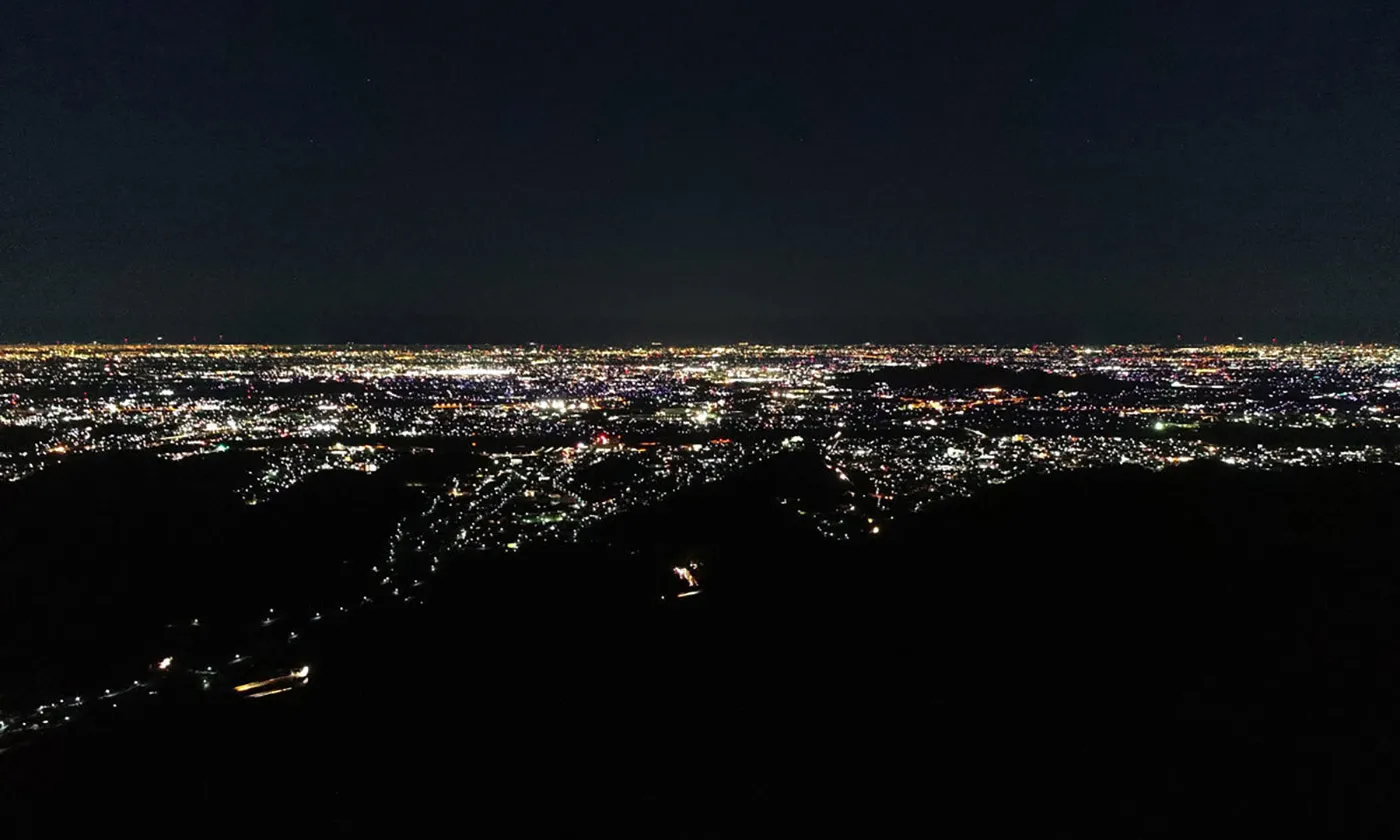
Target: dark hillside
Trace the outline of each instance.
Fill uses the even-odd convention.
[[[416,492],[371,476],[345,471],[320,473],[262,505],[249,507],[237,495],[251,456],[229,453],[174,462],[134,455],[77,458],[0,489],[0,674],[0,689],[16,706],[21,696],[45,697],[85,689],[110,675],[127,675],[168,654],[166,624],[201,619],[206,631],[255,619],[268,611],[333,601],[353,591],[382,552],[396,519]]]
[[[843,492],[817,457],[798,452],[734,480],[696,488],[584,546],[458,558],[422,606],[374,610],[324,641],[311,686],[281,705],[177,708],[142,724],[27,746],[0,774],[38,813],[69,790],[102,788],[119,813],[136,816],[144,789],[164,790],[175,812],[195,815],[227,801],[292,804],[298,827],[419,830],[466,813],[530,827],[685,829],[901,824],[920,815],[1055,835],[1287,831],[1312,835],[1394,827],[1399,742],[1387,722],[1400,697],[1392,666],[1397,642],[1394,501],[1400,486],[1394,471],[1260,474],[1207,466],[1156,473],[1119,469],[1018,481],[891,526],[887,539],[825,543],[773,496],[806,493],[805,505],[839,504]],[[704,593],[681,601],[658,599],[669,565],[689,556],[704,559]],[[110,778],[99,760],[139,746],[152,771],[138,779]]]
[[[1124,390],[1124,383],[1098,375],[1064,376],[1036,370],[1017,371],[997,366],[958,361],[948,361],[921,367],[893,366],[852,373],[839,378],[842,385],[857,390],[871,388],[882,384],[897,390],[937,389],[966,390],[995,387],[1037,395],[1053,394],[1059,391],[1076,391],[1099,394],[1114,393]]]

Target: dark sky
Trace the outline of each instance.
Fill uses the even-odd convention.
[[[1221,338],[1400,339],[1400,14],[1390,2],[907,3],[495,3],[95,2],[11,0],[0,8],[0,340],[177,339],[452,342],[811,341],[1087,341]]]

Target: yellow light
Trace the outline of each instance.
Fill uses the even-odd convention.
[[[168,670],[173,662],[173,657],[166,657],[160,661],[157,666],[159,670]]]
[[[247,695],[251,698],[256,698],[270,696],[283,693],[291,690],[290,686],[284,688],[274,689]]]

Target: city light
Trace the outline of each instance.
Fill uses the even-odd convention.
[[[254,517],[301,484],[344,472],[408,495],[354,591],[299,606],[249,604],[235,628],[174,615],[169,626],[189,643],[155,663],[163,677],[112,691],[99,681],[100,704],[72,696],[4,716],[3,733],[44,731],[95,705],[125,704],[188,682],[205,691],[264,698],[308,683],[310,667],[278,664],[305,661],[318,633],[385,604],[416,604],[446,567],[480,557],[528,564],[537,549],[592,540],[618,518],[788,459],[809,468],[798,488],[774,490],[773,509],[790,526],[830,541],[898,539],[893,520],[1027,476],[1129,466],[1158,471],[1212,461],[1241,471],[1398,463],[1397,449],[1382,443],[1400,432],[1400,349],[1378,345],[1060,346],[770,346],[598,348],[482,347],[464,348],[122,345],[0,346],[0,427],[22,442],[0,451],[0,481],[20,482],[94,454],[134,452],[177,463],[232,465],[239,508]],[[657,569],[668,581],[661,600],[696,596],[707,576],[699,564],[669,561]],[[461,459],[438,471],[398,470],[445,454]],[[194,655],[210,630],[229,647]]]

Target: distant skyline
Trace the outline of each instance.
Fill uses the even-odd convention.
[[[259,347],[352,348],[374,350],[383,347],[410,350],[438,350],[471,351],[540,349],[544,351],[563,350],[671,350],[704,351],[750,347],[755,349],[884,347],[904,349],[975,348],[1028,350],[1073,349],[1092,351],[1104,348],[1220,348],[1224,347],[1255,348],[1276,347],[1280,348],[1319,347],[1400,348],[1400,343],[1359,341],[1253,340],[1243,337],[1200,337],[1194,341],[1185,336],[1169,341],[1113,342],[1046,342],[1024,343],[994,342],[770,342],[744,340],[724,342],[589,342],[567,343],[529,341],[525,342],[287,342],[241,341],[220,337],[205,339],[197,336],[186,339],[159,337],[144,339],[65,341],[37,341],[0,343],[0,348],[91,347],[111,348],[204,347]]]
[[[1400,342],[1400,107],[1400,27],[1385,4],[1303,2],[1034,4],[800,7],[783,4],[430,4],[410,10],[379,3],[74,4],[14,0],[0,39],[0,342],[189,339],[253,342],[671,344],[920,342],[1081,343],[1218,339]]]

